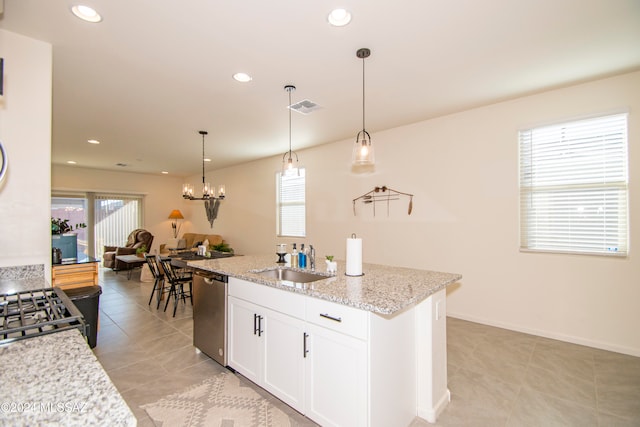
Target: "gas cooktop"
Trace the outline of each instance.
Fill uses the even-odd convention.
[[[0,295],[0,345],[27,338],[44,335],[70,329],[79,329],[84,336],[87,332],[84,318],[80,312],[60,288],[46,288],[38,290],[23,291],[11,294]]]

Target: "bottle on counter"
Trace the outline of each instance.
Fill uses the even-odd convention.
[[[293,247],[291,255],[291,267],[293,268],[297,268],[298,266],[299,257],[298,252],[296,247],[296,243],[293,243]]]
[[[302,245],[301,243],[301,248],[299,254],[298,267],[301,268],[306,268],[306,255],[304,242]]]
[[[309,245],[310,249],[309,248],[308,261],[309,266],[313,272],[314,270],[315,272],[315,250],[313,246],[314,245]]]

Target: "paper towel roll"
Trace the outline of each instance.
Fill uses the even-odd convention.
[[[362,276],[362,239],[356,238],[354,233],[352,237],[347,239],[346,250],[346,269],[345,274],[348,276]]]

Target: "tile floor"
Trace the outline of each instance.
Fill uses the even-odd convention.
[[[448,323],[448,377],[452,400],[435,425],[416,419],[410,427],[450,426],[640,426],[640,358],[628,356],[449,318]],[[139,406],[151,402],[195,384],[224,369],[205,355],[196,353],[192,343],[192,311],[190,305],[181,304],[174,319],[169,308],[166,313],[147,304],[152,284],[138,282],[139,273],[134,273],[130,281],[123,272],[117,274],[107,269],[101,269],[100,281],[103,291],[100,300],[100,328],[97,345],[94,352],[138,419],[138,426],[152,426],[153,422]],[[289,415],[293,426],[316,426],[312,422],[255,386],[257,391],[268,398]]]

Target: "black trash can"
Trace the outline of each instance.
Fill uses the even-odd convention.
[[[97,329],[98,323],[99,297],[102,291],[100,286],[89,286],[76,288],[65,289],[64,292],[74,304],[82,314],[85,320],[87,327],[87,337],[90,348],[94,348],[97,343]]]

